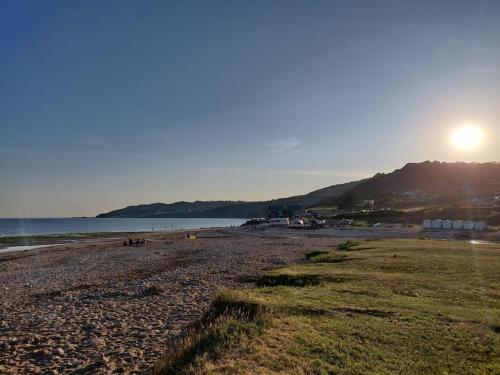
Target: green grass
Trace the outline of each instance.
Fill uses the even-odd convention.
[[[237,295],[228,290],[220,293],[213,303],[211,308],[201,321],[191,327],[169,346],[167,352],[154,368],[155,373],[175,374],[182,373],[197,373],[197,363],[203,362],[208,364],[222,360],[225,353],[235,349],[244,350],[245,342],[252,338],[256,338],[263,334],[265,325],[267,321],[266,317],[269,313],[269,309],[263,305],[239,299]]]
[[[317,257],[322,255],[327,254],[330,252],[328,251],[320,250],[317,250],[306,253],[305,256],[308,259],[318,258]]]
[[[321,205],[323,206],[308,207],[306,210],[306,211],[311,212],[329,210],[337,210],[339,206],[335,205]]]
[[[354,241],[348,240],[348,241],[341,243],[337,246],[337,250],[346,251],[354,250],[355,248],[356,247],[360,245],[360,242],[358,241]]]
[[[180,351],[186,360],[178,367],[169,367],[168,357],[158,367],[158,373],[204,374],[360,374],[364,373],[399,374],[500,374],[500,247],[492,245],[471,245],[465,242],[420,240],[361,241],[348,247],[359,251],[318,251],[304,264],[273,270],[260,280],[255,288],[225,291],[217,303],[232,312],[237,305],[241,311],[267,311],[263,314],[226,314],[224,319],[212,320],[209,330],[200,326],[193,335],[207,338],[211,345],[186,345]],[[331,262],[339,257],[350,261]]]

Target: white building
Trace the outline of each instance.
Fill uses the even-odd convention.
[[[364,199],[361,201],[361,205],[365,207],[373,207],[375,203],[376,202],[372,199]]]
[[[452,229],[453,227],[453,221],[449,220],[443,220],[442,223],[442,229]]]
[[[431,229],[432,227],[432,221],[430,219],[427,219],[423,220],[423,225],[422,223],[423,229]]]
[[[463,224],[464,226],[463,220],[454,220],[453,223],[452,228],[455,230],[462,230],[463,228]]]
[[[473,230],[474,228],[474,221],[469,220],[465,220],[467,221],[464,221],[463,225],[463,229],[466,230]]]
[[[487,224],[485,221],[459,220],[446,220],[436,219],[432,220],[428,219],[424,219],[422,225],[423,229],[429,229],[460,230],[468,230],[483,231],[487,229]]]
[[[442,227],[442,220],[440,219],[434,219],[436,220],[432,220],[432,229],[441,229]]]
[[[486,229],[487,227],[486,222],[484,221],[477,221],[475,222],[474,223],[474,230],[478,231],[482,231]]]

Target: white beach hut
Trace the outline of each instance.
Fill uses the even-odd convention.
[[[474,228],[474,221],[469,220],[465,220],[467,221],[464,221],[463,225],[463,229],[468,230],[473,230]]]
[[[442,227],[442,220],[440,219],[434,219],[436,220],[432,220],[432,229],[441,229]]]
[[[487,226],[485,221],[478,221],[474,222],[474,230],[478,231],[482,231],[486,229]]]
[[[429,219],[425,219],[424,221],[423,219],[423,223],[422,225],[423,229],[431,229],[432,227],[432,221]]]
[[[446,229],[451,230],[453,227],[453,221],[449,220],[443,220],[442,225],[442,229]]]
[[[462,230],[463,228],[464,223],[463,220],[454,220],[453,223],[453,229],[456,230]]]

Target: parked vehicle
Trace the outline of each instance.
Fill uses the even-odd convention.
[[[313,219],[310,222],[310,226],[313,228],[325,227],[326,226],[326,222],[325,220]]]
[[[271,218],[269,222],[270,225],[273,226],[288,226],[290,223],[288,218]]]

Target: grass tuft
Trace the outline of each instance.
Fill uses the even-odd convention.
[[[330,251],[316,250],[314,251],[312,251],[305,254],[305,257],[310,260],[311,259],[322,255],[330,253],[328,252]]]
[[[352,249],[360,244],[360,243],[356,241],[353,241],[349,240],[342,243],[337,246],[337,249],[341,251],[347,251],[354,250]]]
[[[192,374],[199,373],[196,362],[200,361],[204,363],[217,361],[229,350],[234,346],[239,344],[243,338],[256,337],[262,333],[265,321],[265,315],[269,313],[269,308],[253,302],[238,300],[228,293],[221,293],[213,302],[209,312],[198,322],[185,330],[181,335],[168,345],[168,350],[160,360],[154,365],[153,374],[157,375],[168,374]]]

